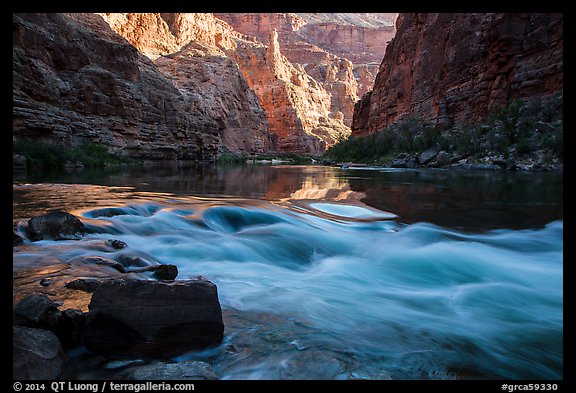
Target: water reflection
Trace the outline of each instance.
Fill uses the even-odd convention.
[[[394,170],[362,170],[315,166],[226,166],[198,165],[180,162],[157,164],[145,167],[117,168],[105,170],[86,170],[70,173],[63,172],[30,174],[26,177],[16,177],[15,181],[35,183],[39,182],[60,183],[58,187],[35,187],[33,192],[29,192],[26,185],[16,184],[13,192],[14,218],[24,218],[41,213],[50,208],[74,209],[104,205],[115,205],[128,199],[152,197],[164,198],[168,196],[235,197],[282,202],[293,202],[301,200],[319,200],[355,202],[398,215],[400,221],[408,223],[425,222],[466,230],[484,230],[496,228],[512,228],[540,227],[553,220],[563,219],[562,206],[563,177],[561,173],[527,173],[425,170],[418,171]],[[92,184],[97,186],[68,186],[64,184]]]

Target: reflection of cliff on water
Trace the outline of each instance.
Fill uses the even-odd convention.
[[[369,206],[398,215],[401,222],[412,223],[424,221],[443,226],[470,229],[538,227],[562,217],[562,198],[563,178],[561,173],[515,173],[494,171],[396,170],[381,170],[343,169],[323,166],[197,165],[182,162],[169,164],[165,163],[141,167],[116,168],[104,170],[84,170],[70,173],[32,174],[15,180],[31,182],[61,183],[60,189],[48,188],[43,195],[27,193],[24,186],[14,188],[14,216],[29,217],[29,213],[42,213],[42,206],[54,208],[60,204],[65,209],[120,203],[130,198],[181,196],[218,197],[238,197],[282,202],[298,200],[361,201]],[[66,187],[65,184],[83,184],[87,183],[105,187],[85,189],[80,186]]]
[[[366,197],[363,202],[375,208],[396,213],[403,222],[412,223],[426,221],[442,226],[473,230],[499,228],[518,229],[528,227],[538,227],[563,217],[563,178],[561,173],[537,173],[486,171],[462,171],[425,170],[421,171],[371,171],[366,175],[359,175],[358,171],[349,171],[349,182],[352,190],[365,193]]]

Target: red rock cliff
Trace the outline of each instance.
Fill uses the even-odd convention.
[[[550,13],[542,14],[517,13],[495,14],[431,14],[400,14],[397,21],[397,34],[388,47],[376,79],[372,93],[366,96],[356,105],[352,127],[354,136],[378,131],[399,120],[411,117],[420,118],[440,126],[461,125],[479,120],[496,107],[506,105],[510,99],[554,94],[563,88],[563,15]]]
[[[262,42],[236,31],[224,21],[211,14],[188,14],[103,14],[109,25],[143,53],[152,58],[157,66],[179,89],[187,101],[219,121],[221,138],[225,147],[230,151],[278,150],[286,152],[311,153],[320,154],[341,136],[349,135],[351,129],[344,124],[344,116],[337,108],[338,99],[333,99],[323,86],[308,75],[302,67],[292,65],[281,52],[277,35]],[[347,105],[347,122],[351,124],[353,101]],[[336,83],[332,83],[333,90],[347,91]],[[234,68],[241,74],[240,78],[234,75]],[[205,92],[194,93],[196,87]],[[278,16],[276,23],[281,23],[279,14],[273,14]],[[273,136],[266,135],[268,130]],[[237,82],[244,78],[246,82]]]
[[[277,31],[280,52],[292,63],[302,65],[307,73],[322,85],[331,98],[330,106],[333,113],[341,113],[346,127],[351,125],[354,105],[360,96],[371,89],[388,41],[393,37],[395,29],[393,22],[397,14],[332,14],[304,13],[299,14],[283,13],[218,13],[214,15],[225,21],[240,33],[253,37],[260,42],[267,43],[269,34],[273,30]]]
[[[112,151],[131,157],[153,159],[192,159],[209,160],[214,158],[221,143],[217,121],[187,106],[185,98],[171,82],[158,71],[154,64],[110,28],[101,17],[93,14],[13,14],[13,141],[26,138],[60,144],[72,147],[88,142],[102,144]]]

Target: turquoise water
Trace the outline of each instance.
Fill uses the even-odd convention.
[[[23,182],[14,185],[15,219],[62,204],[82,218],[92,232],[79,242],[38,241],[33,252],[66,260],[83,253],[95,254],[90,242],[112,238],[127,242],[128,249],[100,254],[110,257],[131,252],[150,260],[178,265],[180,279],[202,276],[216,283],[226,322],[225,341],[216,348],[185,354],[175,360],[198,359],[209,361],[222,379],[561,379],[563,363],[563,259],[562,176],[538,173],[530,178],[521,174],[481,173],[344,171],[336,168],[312,167],[249,167],[240,172],[233,168],[206,175],[200,180],[175,174],[168,185],[164,175],[147,182],[125,173],[90,180],[83,184],[71,175],[48,182]],[[259,187],[248,187],[256,176]],[[15,251],[14,263],[17,267],[20,256]]]

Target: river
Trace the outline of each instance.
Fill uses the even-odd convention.
[[[467,171],[253,165],[235,166],[199,166],[183,163],[102,170],[87,170],[13,176],[13,217],[16,222],[56,208],[76,214],[92,231],[80,241],[42,241],[13,248],[14,274],[37,266],[48,267],[82,254],[94,254],[93,241],[112,238],[124,241],[130,250],[159,262],[178,265],[180,280],[201,275],[217,285],[226,325],[224,342],[215,348],[182,354],[176,361],[197,359],[209,362],[222,379],[563,379],[563,173],[532,173],[493,171]],[[15,280],[15,294],[21,281]]]

